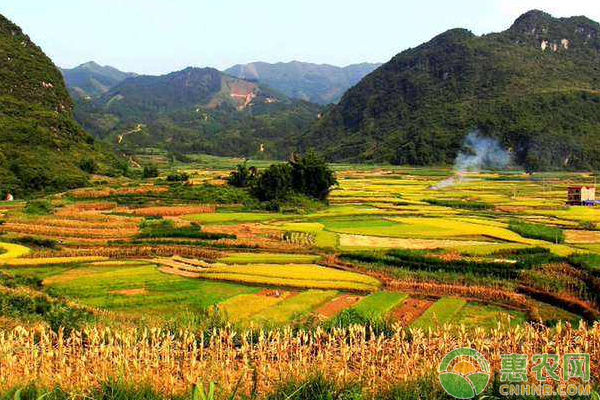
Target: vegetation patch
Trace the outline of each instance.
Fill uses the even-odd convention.
[[[352,308],[363,315],[371,317],[383,317],[393,308],[405,300],[408,296],[407,294],[400,292],[380,291],[371,294],[363,298],[355,305]]]
[[[527,238],[544,240],[556,244],[564,243],[565,237],[562,229],[558,227],[541,224],[530,223],[515,219],[512,219],[509,224],[508,228],[512,231],[517,233],[522,236]]]
[[[430,307],[416,320],[411,324],[411,328],[420,328],[422,329],[430,327],[439,326],[450,322],[454,317],[467,303],[467,300],[449,297],[444,297],[436,302]]]

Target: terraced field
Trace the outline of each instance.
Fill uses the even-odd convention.
[[[271,212],[248,209],[226,190],[211,204],[211,196],[177,192],[159,179],[154,182],[125,182],[73,191],[47,199],[53,205],[49,214],[28,214],[25,202],[0,203],[4,224],[0,225],[0,272],[43,278],[45,287],[85,304],[123,315],[182,319],[201,310],[213,309],[240,325],[283,324],[315,317],[327,321],[348,308],[368,318],[384,318],[418,329],[452,322],[491,328],[500,323],[520,324],[528,320],[575,320],[597,312],[595,289],[588,275],[600,265],[592,256],[600,253],[600,208],[564,206],[567,185],[591,181],[590,174],[541,174],[533,177],[514,171],[469,173],[452,185],[436,190],[431,187],[452,173],[448,170],[353,166],[336,166],[339,184],[331,193],[329,206],[308,211]],[[564,232],[564,243],[540,237],[525,237],[510,227],[513,220],[556,228]],[[210,184],[210,193],[224,189],[226,170],[187,168],[195,185]],[[577,261],[574,255],[582,255],[586,261]]]

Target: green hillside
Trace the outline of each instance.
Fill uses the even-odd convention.
[[[303,101],[293,100],[259,83],[231,77],[211,68],[189,68],[161,76],[139,76],[125,80],[98,98],[88,101],[78,100],[75,115],[82,125],[97,136],[110,142],[125,150],[134,151],[139,148],[149,146],[184,152],[197,152],[228,156],[259,156],[267,158],[282,158],[295,148],[298,136],[306,130],[321,110],[321,106]]]
[[[540,11],[532,11],[523,15],[506,31],[478,37],[465,29],[450,30],[415,48],[404,51],[369,75],[344,95],[340,102],[326,113],[301,140],[301,146],[321,149],[331,160],[378,161],[417,165],[452,164],[465,135],[472,129],[478,129],[485,135],[496,137],[515,153],[517,162],[530,168],[600,168],[600,24],[583,17],[564,18],[558,19]]]
[[[57,190],[85,185],[88,175],[79,167],[84,160],[93,159],[102,166],[113,160],[95,147],[94,140],[77,124],[72,115],[72,103],[59,70],[45,54],[23,33],[19,27],[0,15],[0,196],[7,191],[14,192],[18,195],[32,191]]]

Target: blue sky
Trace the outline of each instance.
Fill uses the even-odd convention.
[[[234,64],[261,61],[273,62],[294,60],[341,65],[363,62],[385,62],[400,51],[417,45],[450,28],[465,27],[478,34],[504,30],[521,14],[529,9],[538,8],[558,16],[585,15],[600,22],[600,7],[597,0],[435,0],[408,1],[395,0],[162,0],[1,0],[0,13],[19,25],[61,67],[71,67],[92,60],[128,71],[150,74],[161,74],[191,66],[209,66],[224,69]]]

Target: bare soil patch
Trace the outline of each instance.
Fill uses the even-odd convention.
[[[392,309],[389,314],[392,319],[401,323],[404,325],[408,325],[415,320],[425,312],[434,302],[433,300],[429,299],[413,297],[409,297],[403,302],[399,305]]]
[[[339,296],[317,308],[315,311],[318,315],[325,317],[331,317],[335,315],[342,310],[351,306],[355,304],[365,296],[361,296],[352,294],[346,294]]]
[[[284,299],[295,296],[296,295],[300,293],[297,291],[292,291],[277,289],[269,288],[265,288],[256,293],[256,295],[263,296],[279,298]]]

